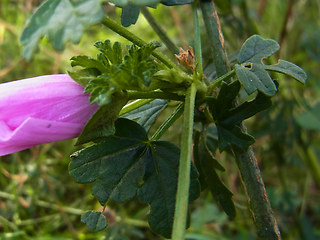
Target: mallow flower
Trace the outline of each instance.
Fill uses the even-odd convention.
[[[79,136],[84,126],[93,114],[99,107],[95,104],[89,104],[89,95],[83,93],[84,88],[73,80],[66,74],[59,74],[57,75],[49,75],[14,81],[0,84],[0,156],[26,149],[39,144],[69,139]]]

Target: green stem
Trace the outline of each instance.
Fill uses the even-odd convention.
[[[185,97],[172,93],[163,92],[159,91],[145,92],[135,91],[131,91],[133,92],[128,92],[128,100],[137,99],[157,99],[155,98],[161,99],[174,100],[179,101],[183,101]]]
[[[159,37],[170,51],[174,54],[178,54],[179,53],[179,49],[177,47],[171,40],[167,35],[166,33],[158,23],[151,13],[150,12],[146,7],[142,7],[141,10],[142,13],[147,20],[150,25],[154,31]]]
[[[158,140],[169,127],[182,115],[184,107],[184,104],[182,103],[180,103],[173,113],[171,115],[157,130],[153,135],[151,138],[151,140]]]
[[[173,226],[172,239],[177,240],[184,240],[188,208],[189,190],[190,180],[192,145],[192,140],[194,117],[194,112],[196,92],[196,87],[194,82],[187,91],[185,103],[184,114],[183,129],[181,139],[181,148],[179,164],[179,170],[177,191],[175,207],[174,221]]]
[[[272,211],[259,168],[259,167],[251,146],[247,149],[242,149],[235,146],[232,146],[233,151],[235,156],[244,186],[247,193],[248,199],[255,224],[257,228],[258,235],[260,239],[269,240],[279,240],[281,238],[277,223]],[[204,21],[207,31],[212,50],[212,55],[218,78],[228,73],[230,68],[229,63],[224,48],[224,41],[220,26],[219,19],[213,2],[209,1],[201,1],[201,7]],[[247,132],[244,124],[241,124],[241,128],[243,132]],[[236,105],[235,101],[234,105]]]
[[[195,57],[197,65],[196,69],[200,75],[203,75],[202,53],[201,44],[201,30],[200,28],[198,15],[197,2],[195,1],[196,2],[192,3],[193,16],[194,22],[194,37],[195,41],[194,45],[195,51]]]
[[[230,71],[216,79],[212,82],[210,84],[208,87],[208,92],[209,94],[207,95],[211,95],[211,94],[216,87],[218,87],[218,86],[221,82],[226,80],[234,76],[235,72],[234,68],[233,70]]]
[[[132,102],[124,106],[121,110],[119,114],[120,116],[132,111],[144,105],[149,103],[155,99],[139,99],[137,100]]]
[[[107,17],[101,23],[113,31],[140,47],[148,43],[146,43],[146,42],[122,26],[111,19]],[[156,50],[151,54],[159,60],[169,68],[174,68],[179,69],[177,65],[174,63],[166,56],[160,52]]]

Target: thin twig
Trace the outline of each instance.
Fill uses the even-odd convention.
[[[177,54],[179,53],[179,49],[178,48],[172,41],[168,36],[166,33],[158,23],[151,13],[150,12],[146,7],[142,7],[141,10],[142,13],[147,20],[150,25],[155,32],[166,46],[173,54]]]

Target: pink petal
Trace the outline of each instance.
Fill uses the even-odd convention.
[[[83,87],[75,82],[67,75],[53,75],[43,76],[0,84],[0,156],[25,149],[43,143],[51,142],[73,138],[79,136],[85,124],[98,108],[96,104],[89,105],[89,94],[83,94]]]

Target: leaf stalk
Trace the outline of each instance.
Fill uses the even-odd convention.
[[[158,140],[177,119],[182,115],[184,107],[184,104],[182,103],[180,103],[173,113],[171,115],[157,130],[153,135],[151,138],[151,140]]]
[[[218,87],[221,82],[229,79],[234,76],[235,72],[235,69],[232,70],[221,76],[216,79],[212,82],[210,84],[208,87],[208,92],[209,94],[207,95],[211,95],[214,89]]]
[[[179,53],[179,49],[178,48],[172,41],[168,36],[166,33],[158,23],[151,13],[150,12],[146,7],[142,7],[141,10],[142,13],[154,31],[159,37],[163,42],[172,54],[177,54]]]

